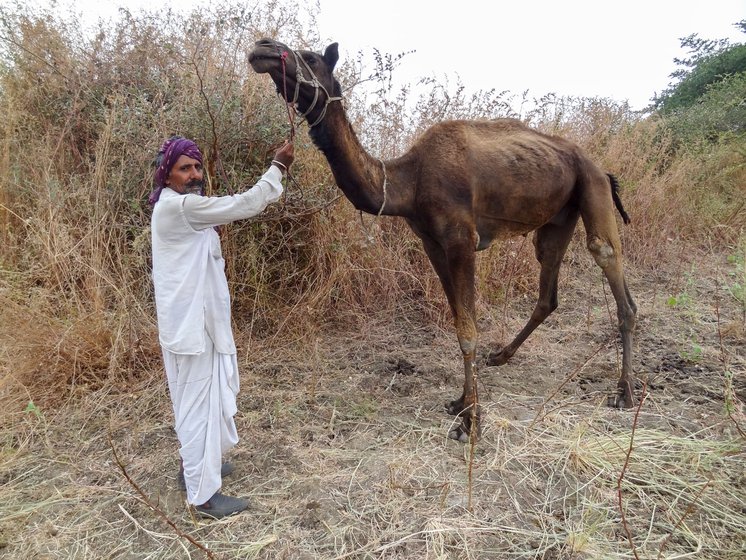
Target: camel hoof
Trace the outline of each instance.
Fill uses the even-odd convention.
[[[609,407],[620,409],[627,409],[635,407],[635,403],[633,395],[632,395],[626,391],[624,391],[620,388],[618,392],[614,395],[609,395],[607,403]]]
[[[482,435],[481,414],[479,411],[475,418],[473,418],[469,411],[462,410],[460,415],[461,417],[461,421],[459,425],[449,431],[448,436],[451,439],[458,441],[462,443],[466,443],[470,441],[472,434],[476,442]]]
[[[502,349],[490,352],[487,359],[487,366],[498,366],[503,365],[508,362],[511,356],[506,353],[504,348]]]
[[[462,399],[457,399],[459,400],[454,400],[447,403],[445,407],[448,415],[455,416],[460,416],[464,410],[464,405]]]
[[[449,432],[448,436],[449,438],[462,443],[467,443],[469,440],[469,435],[464,430],[462,424]]]

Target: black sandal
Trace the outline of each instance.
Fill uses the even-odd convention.
[[[208,501],[201,505],[195,506],[195,508],[200,515],[205,518],[219,519],[236,514],[247,509],[249,504],[248,500],[223,495],[217,492]]]

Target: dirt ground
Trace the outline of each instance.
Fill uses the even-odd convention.
[[[373,318],[354,332],[326,329],[313,346],[275,338],[274,343],[239,341],[242,382],[237,421],[241,442],[230,454],[236,472],[225,480],[224,492],[251,498],[251,511],[219,522],[195,521],[176,486],[177,447],[167,393],[159,373],[144,381],[74,394],[60,411],[28,411],[9,414],[3,437],[0,513],[0,558],[205,558],[204,546],[216,558],[307,559],[697,558],[733,560],[746,557],[746,472],[744,454],[746,363],[743,305],[730,288],[736,283],[725,255],[681,265],[680,274],[627,274],[639,308],[633,367],[647,398],[638,410],[619,411],[605,406],[618,378],[620,356],[613,300],[595,268],[587,263],[571,263],[563,269],[559,308],[504,367],[479,367],[483,436],[473,447],[446,438],[454,419],[444,413],[445,402],[460,395],[463,369],[453,329],[405,314]],[[531,296],[512,299],[509,306],[481,304],[482,356],[490,342],[507,342],[528,317],[534,302]]]

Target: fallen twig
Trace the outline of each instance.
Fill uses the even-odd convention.
[[[626,454],[624,463],[617,482],[617,494],[620,513],[624,530],[631,547],[631,550],[636,560],[639,560],[639,558],[626,517],[624,510],[622,492],[622,483],[628,467],[634,444],[634,438],[640,412],[646,397],[647,384],[643,382],[642,394],[636,411],[631,429],[629,446]]]
[[[720,352],[720,360],[723,366],[723,371],[727,376],[728,370],[728,362],[727,355],[723,341],[723,337],[721,328],[721,324],[719,300],[719,283],[716,278],[715,308],[717,323],[717,329]],[[740,402],[734,393],[732,388],[726,383],[724,390],[724,404],[726,412],[733,423],[736,429],[740,434],[742,438],[746,438],[746,434],[739,424],[737,419],[733,416],[733,402],[736,401]]]
[[[196,547],[204,552],[210,560],[216,559],[211,551],[192,537],[180,530],[174,522],[156,505],[151,501],[135,481],[129,475],[116,450],[111,437],[111,433],[108,433],[107,438],[116,463],[125,478],[140,496],[147,506],[149,507],[171,527],[172,527],[178,536],[187,540]]]
[[[700,498],[712,481],[710,477],[697,494],[674,526],[662,542],[656,559],[660,559],[669,541],[678,528],[680,527],[686,517],[694,511],[695,506],[699,501]]]
[[[479,436],[479,418],[478,409],[479,403],[477,386],[478,380],[475,366],[473,366],[473,391],[472,389],[473,403],[470,413],[471,421],[471,426],[469,438],[469,456],[467,477],[468,481],[468,498],[467,505],[468,511],[473,512],[472,502],[473,496],[473,469],[476,446],[476,442]]]

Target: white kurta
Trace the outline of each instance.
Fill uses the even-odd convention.
[[[192,194],[183,195],[164,187],[154,208],[151,223],[153,259],[153,277],[159,334],[175,417],[175,425],[184,466],[188,501],[193,504],[204,504],[221,486],[220,470],[223,454],[238,442],[233,416],[236,411],[236,396],[239,387],[235,345],[231,328],[230,299],[219,238],[213,227],[257,215],[282,194],[281,171],[273,165],[255,186],[241,194],[221,197],[203,197]]]

